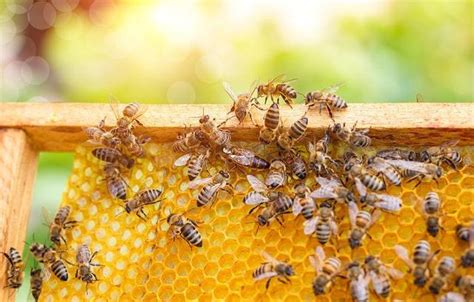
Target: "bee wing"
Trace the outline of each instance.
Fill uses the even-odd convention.
[[[427,164],[425,163],[413,161],[399,160],[393,160],[387,159],[389,160],[385,160],[392,165],[402,169],[406,169],[415,171],[417,172],[429,174],[429,172],[427,168]]]
[[[384,286],[385,281],[381,275],[376,273],[373,271],[369,271],[369,276],[373,287],[376,293],[379,295],[383,292]]]
[[[205,178],[197,178],[192,181],[189,182],[188,187],[191,189],[193,189],[202,185],[204,185],[210,183],[212,181],[213,177],[209,177]]]
[[[250,198],[246,199],[246,204],[249,205],[255,205],[267,202],[270,200],[265,196],[263,195],[258,192],[253,192],[252,197],[253,198]]]
[[[328,179],[328,178],[321,177],[317,177],[316,180],[320,185],[322,187],[329,187],[333,188],[341,185],[340,181],[335,178]]]
[[[188,162],[192,156],[191,152],[180,157],[174,162],[174,166],[177,167],[185,166]]]
[[[371,168],[379,172],[383,172],[386,169],[392,166],[383,159],[379,157],[375,157],[372,162],[369,166],[369,168]]]
[[[255,191],[259,192],[263,192],[267,190],[267,188],[265,184],[260,180],[256,177],[252,175],[247,175],[247,179],[249,183]]]
[[[308,142],[307,144],[307,148],[308,152],[309,153],[311,154],[316,152],[315,146],[312,142]]]
[[[301,212],[303,208],[300,203],[300,199],[299,198],[295,198],[293,202],[292,209],[292,213],[293,211],[294,216],[298,216]]]
[[[323,89],[322,88],[322,92],[332,93],[336,93],[339,88],[345,85],[345,83],[343,82],[341,82],[330,86]]]
[[[269,272],[267,272],[254,277],[255,282],[256,281],[264,279],[271,278],[277,275],[277,273],[273,271]]]
[[[338,196],[333,190],[332,188],[322,187],[318,189],[312,192],[311,191],[310,197],[314,199],[323,198],[337,198]]]
[[[282,74],[278,75],[267,83],[267,85],[272,83],[275,82],[276,82],[283,79],[285,76],[285,74]]]
[[[381,215],[381,211],[380,211],[376,209],[372,214],[371,217],[371,219],[370,223],[367,228],[368,228],[372,225],[379,219]]]
[[[338,226],[334,220],[331,220],[330,219],[329,224],[332,234],[336,235],[337,233],[338,235]]]
[[[52,222],[52,220],[49,212],[44,206],[41,208],[42,212],[43,220],[48,224]]]
[[[315,250],[315,252],[314,256],[310,256],[309,258],[310,262],[317,272],[321,272],[322,270],[323,263],[325,258],[325,254],[324,251],[321,246],[317,246]]]
[[[316,229],[316,226],[319,220],[319,217],[314,217],[311,219],[307,220],[303,223],[304,227],[304,234],[306,235],[310,235],[314,233]]]
[[[109,104],[116,119],[116,121],[118,121],[121,115],[119,111],[119,102],[114,96],[110,95],[109,98]]]
[[[230,84],[226,82],[223,82],[223,85],[224,89],[231,99],[235,102],[236,102],[238,98],[237,97]]]
[[[350,202],[348,203],[349,219],[352,227],[354,227],[356,224],[356,217],[358,212],[358,208],[355,202]]]
[[[401,271],[397,269],[391,267],[383,266],[383,270],[385,270],[388,275],[392,278],[397,280],[402,278],[404,277],[404,273]]]
[[[399,198],[391,195],[385,194],[375,194],[380,201],[376,202],[374,205],[379,208],[388,211],[392,211],[396,212],[400,210],[402,205],[402,200]]]
[[[452,147],[456,146],[459,142],[459,139],[454,139],[456,140],[450,140],[445,142],[440,145],[440,147],[444,148],[448,147]]]
[[[467,301],[462,294],[461,294],[457,292],[449,292],[444,295],[438,298],[437,302],[465,302]]]
[[[356,188],[360,195],[361,196],[366,196],[367,194],[367,189],[366,187],[361,181],[358,177],[355,177],[355,182]]]
[[[403,246],[399,245],[395,245],[394,249],[397,256],[411,268],[415,267],[415,265],[411,258],[409,256],[408,250]]]
[[[253,156],[252,158],[251,158],[247,156],[243,155],[239,155],[231,154],[227,156],[233,161],[239,164],[244,166],[248,166],[251,165]]]
[[[266,261],[270,263],[275,264],[275,265],[280,263],[282,262],[274,258],[266,252],[264,251],[262,251],[262,256],[265,260]]]

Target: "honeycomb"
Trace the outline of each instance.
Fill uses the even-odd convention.
[[[171,144],[149,144],[147,148],[148,156],[140,160],[127,176],[130,188],[129,195],[144,188],[161,188],[164,202],[144,208],[149,218],[145,222],[133,214],[124,213],[123,204],[110,198],[102,177],[102,165],[83,145],[77,148],[72,172],[61,205],[71,205],[73,219],[79,222],[78,226],[65,232],[69,250],[62,256],[74,263],[76,249],[80,244],[88,243],[92,252],[99,251],[94,261],[104,266],[93,268],[99,280],[89,286],[74,277],[75,267],[68,265],[70,278],[65,283],[52,276],[44,282],[40,301],[206,301],[215,300],[238,301],[311,301],[315,299],[311,286],[315,272],[308,259],[314,252],[317,240],[303,235],[303,217],[294,218],[291,214],[285,217],[284,228],[275,222],[256,231],[255,215],[248,215],[249,206],[243,204],[242,198],[250,189],[243,173],[231,174],[231,182],[236,192],[233,197],[223,192],[213,206],[188,212],[187,216],[202,222],[199,229],[203,237],[203,248],[191,248],[182,239],[172,241],[167,235],[168,226],[165,218],[170,213],[180,213],[194,206],[198,190],[189,190],[185,168],[174,169],[171,164],[178,157],[171,150]],[[449,255],[458,260],[467,245],[455,239],[454,229],[457,223],[467,223],[474,218],[474,166],[468,165],[457,171],[449,171],[438,183],[423,183],[416,188],[414,183],[403,184],[401,188],[390,186],[388,193],[401,196],[403,200],[403,207],[398,215],[386,214],[368,231],[372,239],[366,237],[361,248],[351,251],[346,240],[350,227],[346,208],[336,207],[336,216],[340,229],[340,237],[323,248],[328,256],[339,255],[344,263],[353,259],[362,261],[368,253],[380,257],[383,262],[403,271],[409,270],[396,256],[393,247],[400,243],[411,251],[417,240],[426,239],[431,243],[433,250],[442,249],[441,256]],[[252,273],[263,261],[262,250],[281,260],[289,260],[296,272],[290,284],[285,285],[274,280],[267,291],[265,281],[253,282]],[[433,189],[441,195],[444,215],[441,223],[444,229],[435,239],[425,233],[425,220],[416,209],[416,201]],[[422,298],[434,302],[434,297],[412,285],[412,278],[408,273],[404,279],[393,281],[391,299],[407,300]],[[331,291],[317,301],[336,301],[349,300],[347,280],[337,279]],[[224,167],[222,161],[208,167],[211,175]],[[474,147],[461,148],[462,154],[472,154]],[[474,274],[473,270],[458,270],[458,272]],[[371,292],[371,301],[376,298]]]

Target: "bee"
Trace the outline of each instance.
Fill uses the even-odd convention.
[[[456,292],[449,292],[441,296],[437,299],[437,302],[463,302],[472,301],[470,300],[466,300],[464,296],[460,293]]]
[[[275,139],[280,122],[280,115],[279,106],[277,103],[273,103],[266,112],[264,116],[264,126],[260,129],[259,138],[260,142],[264,144],[268,144],[272,143]]]
[[[382,158],[378,157],[374,157],[370,159],[369,158],[368,164],[369,162],[368,168],[376,171],[379,173],[383,174],[385,178],[389,180],[390,183],[396,186],[401,186],[402,176],[398,171],[398,170],[388,163]]]
[[[187,174],[190,181],[194,180],[198,176],[199,176],[202,170],[205,166],[210,156],[210,149],[206,149],[205,151],[197,154],[188,153],[180,157],[174,162],[174,166],[177,167],[187,165],[188,169]]]
[[[199,129],[192,131],[185,134],[178,134],[177,139],[173,144],[172,148],[174,152],[181,153],[192,151],[200,146],[201,146],[201,144],[205,139],[204,133]]]
[[[314,200],[310,196],[310,189],[303,183],[297,183],[294,187],[295,196],[293,200],[293,214],[296,216],[300,214],[307,220],[312,219],[313,215],[316,210],[316,206]]]
[[[301,180],[305,179],[307,175],[307,170],[305,161],[303,159],[299,153],[287,151],[283,153],[282,159],[289,168],[290,166],[292,174]]]
[[[170,214],[167,218],[167,222],[170,227],[168,231],[174,241],[178,237],[176,236],[181,236],[189,245],[192,249],[192,246],[202,247],[202,237],[198,229],[198,223],[192,220],[187,218],[183,215],[177,214]]]
[[[138,137],[132,134],[133,135],[129,135],[127,139],[124,143],[131,157],[144,157],[145,155],[145,150],[143,146],[150,141],[151,141],[151,137],[150,137],[146,135],[142,135]]]
[[[371,143],[371,138],[367,135],[369,131],[368,129],[356,130],[357,121],[353,126],[352,129],[347,129],[344,122],[341,126],[341,123],[337,123],[330,127],[330,131],[334,134],[336,138],[354,147],[368,147]]]
[[[414,284],[418,287],[422,288],[427,282],[430,277],[429,263],[430,263],[434,256],[440,252],[440,249],[433,253],[431,251],[431,246],[428,241],[420,240],[414,247],[412,259],[409,256],[408,252],[406,248],[400,245],[396,245],[394,248],[397,255],[401,260],[407,264],[414,278]]]
[[[380,211],[375,210],[372,214],[364,210],[359,210],[355,202],[351,202],[348,204],[349,214],[349,218],[351,225],[351,232],[348,240],[351,248],[353,249],[361,246],[361,242],[364,238],[368,230],[380,216]]]
[[[387,266],[378,258],[370,255],[365,258],[365,266],[369,276],[371,280],[371,283],[377,295],[383,298],[387,298],[390,294],[391,286],[390,282],[390,278],[395,279],[401,279],[404,274],[400,271],[396,269]]]
[[[328,176],[331,174],[335,174],[333,169],[329,165],[329,163],[336,167],[338,166],[338,163],[331,158],[327,153],[328,146],[329,142],[329,136],[327,131],[323,138],[313,144],[313,143],[308,141],[307,148],[309,155],[309,165],[314,172],[318,176]]]
[[[108,191],[113,198],[118,198],[122,200],[127,200],[127,187],[128,185],[125,180],[120,173],[118,165],[114,163],[107,163],[104,167],[105,181],[106,179],[107,187]]]
[[[121,152],[115,149],[109,148],[97,148],[92,151],[93,156],[97,158],[102,161],[109,163],[118,163],[122,166],[128,169],[132,168],[134,164],[134,160],[129,158],[121,153]]]
[[[316,272],[316,276],[314,280],[312,285],[313,291],[316,296],[323,294],[331,287],[333,279],[339,276],[338,274],[342,271],[342,265],[341,260],[337,257],[333,257],[327,258],[322,247],[321,246],[317,246],[315,251],[315,255],[309,258],[311,265],[315,268]]]
[[[50,239],[56,246],[60,246],[62,241],[67,245],[65,238],[62,235],[62,231],[74,227],[78,222],[74,220],[68,220],[71,210],[71,206],[65,206],[60,208],[56,214],[52,223],[50,223],[49,230],[50,235]],[[46,221],[49,221],[47,210],[43,207],[43,215]]]
[[[361,162],[358,158],[354,156],[347,160],[344,166],[344,171],[349,174],[352,178],[359,178],[364,185],[370,189],[374,191],[380,191],[386,189],[386,185],[384,179],[373,174],[368,171]],[[347,152],[345,156],[347,156]]]
[[[228,114],[233,112],[235,117],[236,117],[240,125],[244,121],[247,115],[248,114],[253,124],[256,124],[252,116],[251,112],[251,108],[255,107],[260,110],[265,110],[261,108],[256,100],[256,98],[252,98],[253,93],[255,92],[255,88],[251,89],[251,93],[244,93],[237,95],[235,93],[228,82],[224,82],[223,85],[226,92],[233,101],[233,105],[230,110]],[[226,123],[230,118],[221,123],[221,125]]]
[[[121,143],[120,139],[112,134],[114,133],[105,130],[105,117],[97,127],[91,127],[83,128],[88,138],[87,142],[95,145],[100,144],[110,148],[117,148]]]
[[[227,159],[238,166],[251,168],[254,169],[267,169],[270,167],[270,163],[258,156],[253,152],[249,150],[242,148],[232,146],[228,147],[224,147],[222,151]]]
[[[357,177],[355,180],[356,187],[359,193],[361,202],[373,207],[389,212],[393,213],[394,212],[398,212],[401,208],[402,204],[402,200],[398,197],[392,196],[393,195],[384,194],[368,193],[366,188],[364,184]]]
[[[435,192],[428,192],[424,199],[421,201],[422,205],[422,212],[426,219],[426,226],[427,226],[426,230],[431,236],[436,237],[438,233],[440,228],[439,221],[439,217],[441,205],[441,201],[438,194]]]
[[[468,238],[469,236],[469,247],[466,251],[461,257],[461,263],[462,267],[468,268],[469,267],[474,267],[474,222],[472,222],[469,228],[469,233]]]
[[[462,224],[458,224],[456,227],[456,235],[458,239],[462,241],[469,242],[470,238],[470,228],[467,226],[463,226]]]
[[[434,275],[431,279],[429,283],[429,289],[431,293],[435,295],[439,294],[441,290],[447,286],[447,280],[451,274],[455,271],[456,267],[455,265],[455,261],[452,257],[444,256],[438,263]]]
[[[359,262],[355,261],[351,263],[347,266],[349,280],[349,287],[351,294],[352,300],[359,302],[369,302],[369,293],[368,286],[370,281],[370,277],[364,270],[361,266]]]
[[[266,261],[260,265],[252,274],[254,280],[256,281],[264,279],[268,279],[266,283],[266,289],[268,289],[271,281],[275,276],[279,282],[286,284],[292,281],[288,278],[296,274],[295,273],[293,267],[288,263],[277,260],[265,252],[262,252],[262,256]]]
[[[48,269],[52,271],[56,277],[57,277],[62,281],[68,281],[68,273],[67,268],[63,261],[58,257],[57,252],[53,249],[42,244],[37,243],[33,243],[30,247],[30,251],[37,261],[45,265]]]
[[[115,116],[117,122],[117,126],[110,131],[117,135],[121,140],[129,135],[136,124],[143,126],[143,124],[137,119],[145,113],[147,108],[141,106],[137,103],[131,103],[125,106],[122,112],[122,116],[120,117],[118,106],[119,102],[111,97],[111,101],[110,105]]]
[[[149,190],[144,190],[137,193],[135,195],[133,198],[126,201],[125,206],[125,210],[127,213],[136,212],[136,214],[140,219],[144,220],[147,216],[143,210],[144,206],[155,204],[161,202],[162,200],[157,198],[161,197],[162,191],[158,189],[147,189]]]
[[[19,288],[22,284],[24,276],[24,271],[25,265],[23,261],[20,253],[14,248],[10,246],[8,253],[3,252],[3,254],[8,261],[9,265],[7,271],[7,283],[6,287],[14,289]]]
[[[330,178],[330,179],[322,177],[317,177],[316,179],[320,186],[321,187],[317,189],[310,194],[310,197],[314,199],[334,199],[337,201],[349,203],[355,202],[355,198],[353,193],[348,189],[342,185],[342,184],[338,179],[334,178]]]
[[[470,275],[466,275],[464,276],[460,276],[457,278],[455,283],[459,291],[466,299],[465,301],[472,301],[474,298],[474,276]]]
[[[307,235],[316,234],[316,237],[319,243],[323,245],[327,243],[331,237],[331,235],[338,235],[338,227],[336,223],[335,218],[334,212],[332,206],[329,202],[322,202],[320,205],[316,216],[304,222],[304,233]]]
[[[347,102],[343,99],[334,93],[343,85],[338,83],[338,85],[334,85],[325,89],[311,92],[308,93],[305,98],[305,104],[308,108],[308,110],[319,105],[320,113],[324,105],[327,110],[330,117],[333,117],[332,109],[338,110],[342,110],[348,108]]]
[[[270,189],[275,189],[279,187],[281,187],[285,185],[287,180],[286,170],[286,166],[284,162],[280,160],[273,160],[270,165],[270,169],[265,180],[265,185]]]
[[[42,269],[35,269],[30,271],[30,286],[32,295],[36,302],[37,301],[38,301],[41,293],[43,280],[44,276]]]
[[[257,85],[257,98],[265,96],[265,104],[269,96],[273,103],[275,97],[278,104],[280,96],[290,108],[292,108],[293,100],[297,98],[297,92],[293,87],[288,84],[291,80],[279,82],[285,75],[279,75],[265,84]]]
[[[210,117],[209,115],[203,115],[199,120],[200,125],[200,129],[203,135],[205,141],[214,146],[222,147],[226,146],[230,143],[231,137],[230,132],[221,130],[219,126],[215,125],[214,121]]]
[[[376,157],[386,159],[398,160],[415,161],[417,158],[417,153],[413,151],[396,148],[390,148],[392,149],[387,149],[381,150],[376,153]]]
[[[282,150],[291,151],[295,143],[300,140],[304,137],[307,129],[308,123],[308,119],[305,115],[291,125],[290,130],[281,132],[277,139],[277,143],[278,147],[282,149]]]
[[[87,244],[83,244],[78,247],[76,257],[76,261],[78,268],[76,271],[75,277],[88,284],[93,282],[98,281],[96,274],[92,272],[92,266],[102,266],[99,264],[92,262],[94,258],[98,253],[97,251],[91,254],[90,250]]]
[[[420,180],[416,186],[420,184],[423,179],[432,180],[432,179],[436,181],[443,175],[443,171],[441,167],[437,165],[430,163],[425,163],[413,161],[399,160],[385,160],[390,164],[395,167],[400,169],[404,169],[413,171],[418,173],[407,181],[411,181],[416,179]]]
[[[197,206],[200,207],[204,206],[208,204],[213,204],[217,197],[219,191],[223,190],[227,192],[231,195],[234,193],[232,191],[228,191],[227,187],[231,187],[230,183],[228,183],[230,176],[228,172],[221,170],[214,176],[202,179],[196,179],[189,183],[189,188],[193,189],[203,184],[203,186],[199,193],[197,197]]]
[[[451,140],[453,141],[448,141],[439,146],[431,147],[420,153],[420,160],[424,162],[429,162],[438,165],[442,163],[446,163],[455,170],[462,163],[463,159],[459,152],[453,148],[460,140]]]

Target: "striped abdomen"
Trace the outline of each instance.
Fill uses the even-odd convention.
[[[41,269],[35,269],[37,270],[32,270],[30,274],[30,286],[32,294],[34,298],[37,302],[41,293],[43,280],[43,274]]]
[[[66,267],[62,260],[58,259],[52,263],[50,267],[53,273],[62,281],[67,281],[68,279],[68,272]]]
[[[144,191],[139,194],[138,197],[139,200],[144,203],[149,203],[154,201],[159,198],[160,194],[161,196],[162,191],[157,189],[150,189],[145,191]]]
[[[293,204],[293,200],[289,197],[288,196],[283,194],[279,194],[279,196],[274,202],[275,210],[279,213],[285,212],[291,208]]]
[[[463,159],[458,151],[450,151],[446,156],[455,166],[459,166],[462,162]]]
[[[339,271],[340,268],[342,264],[340,260],[338,258],[334,257],[330,257],[325,260],[322,269],[323,273],[328,274],[326,275],[331,275],[338,271]]]
[[[440,200],[439,195],[435,192],[430,192],[425,196],[424,209],[427,214],[434,214],[438,212],[440,205]]]
[[[124,200],[128,197],[126,195],[127,189],[127,187],[125,183],[122,179],[114,177],[114,178],[108,180],[107,183],[107,187],[109,192],[114,198],[118,198],[122,200]]]
[[[389,279],[385,276],[378,276],[380,277],[380,281],[382,284],[380,292],[377,293],[383,298],[387,298],[390,294],[391,287]]]
[[[250,168],[261,169],[267,169],[270,167],[270,163],[262,158],[261,158],[258,156],[254,156],[251,161]]]
[[[216,196],[217,189],[215,184],[208,184],[203,187],[199,193],[197,199],[197,206],[200,207],[204,206],[211,202]]]
[[[265,182],[266,186],[272,189],[274,189],[276,188],[284,185],[286,181],[286,174],[283,173],[278,171],[270,171],[265,180]]]
[[[112,163],[118,160],[122,155],[118,150],[110,148],[97,148],[92,151],[93,155],[100,160]]]
[[[277,129],[279,124],[280,118],[279,111],[279,107],[277,103],[273,103],[269,108],[266,113],[264,117],[264,124],[266,128],[273,130]]]
[[[336,109],[343,109],[347,108],[347,104],[345,100],[344,100],[340,97],[334,94],[329,94],[331,93],[322,96],[325,97],[326,104],[327,103],[331,108]]]
[[[292,167],[293,174],[297,176],[300,179],[305,179],[307,175],[307,172],[306,165],[304,161],[304,160],[299,157],[296,157],[293,162]]]
[[[400,186],[402,180],[402,176],[400,174],[396,169],[392,168],[388,168],[384,170],[384,174],[387,178],[393,185]]]
[[[314,210],[315,212],[316,208],[314,202],[311,200],[305,200],[302,204],[302,214],[304,218],[308,220],[312,218],[313,218]]]
[[[370,145],[371,143],[371,138],[368,136],[360,134],[355,134],[357,135],[352,136],[350,140],[351,145],[355,147],[366,147]]]
[[[276,91],[280,93],[280,94],[285,100],[288,99],[293,99],[297,98],[297,93],[295,89],[291,86],[290,85],[285,83],[281,83],[276,86]]]
[[[365,175],[362,175],[361,180],[364,185],[370,189],[374,191],[378,191],[386,189],[385,188],[385,184],[382,179],[374,175],[367,174],[363,174]]]
[[[357,215],[356,216],[356,225],[360,228],[365,228],[371,221],[371,215],[369,212],[365,211],[361,210],[363,211],[358,211]]]
[[[295,141],[300,140],[298,139],[302,138],[306,131],[308,123],[308,118],[306,117],[302,117],[294,123],[292,125],[289,130],[289,137]]]
[[[328,222],[326,221],[320,220],[316,226],[316,231],[315,231],[317,239],[320,244],[325,244],[328,242],[331,235],[331,229]]]
[[[193,246],[202,247],[202,239],[201,235],[197,229],[193,224],[188,222],[181,228],[181,235],[183,238],[185,240],[190,244]]]
[[[431,250],[431,248],[430,243],[424,240],[420,240],[416,245],[414,249],[413,258],[414,263],[418,265],[420,265],[425,264],[428,260],[430,256]]]
[[[198,156],[193,155],[188,165],[188,172],[187,172],[189,180],[193,180],[199,175],[202,170],[204,162],[204,155],[202,154]]]
[[[261,265],[252,273],[252,277],[255,279],[264,274],[268,272],[272,272],[274,270],[274,266],[270,263],[266,263]]]
[[[123,115],[128,117],[131,118],[135,116],[138,112],[139,108],[139,104],[137,103],[129,103],[123,110]]]

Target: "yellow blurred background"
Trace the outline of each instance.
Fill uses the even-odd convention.
[[[362,1],[340,0],[336,1],[270,0],[249,1],[213,0],[198,1],[80,0],[3,0],[0,4],[0,101],[21,102],[107,102],[110,94],[123,102],[134,101],[153,103],[209,103],[230,102],[222,87],[222,81],[228,81],[238,93],[247,90],[254,81],[266,81],[280,74],[297,79],[293,85],[302,93],[340,83],[346,84],[337,92],[349,102],[398,102],[415,101],[416,94],[421,93],[425,102],[469,102],[473,100],[473,27],[473,1],[396,1],[392,0]],[[40,168],[34,194],[33,213],[39,213],[42,206],[55,211],[72,165],[72,154],[48,153],[40,156]],[[40,215],[31,215],[28,241],[34,232],[36,239],[43,240],[47,237]],[[25,301],[29,290],[24,286],[17,301]]]

